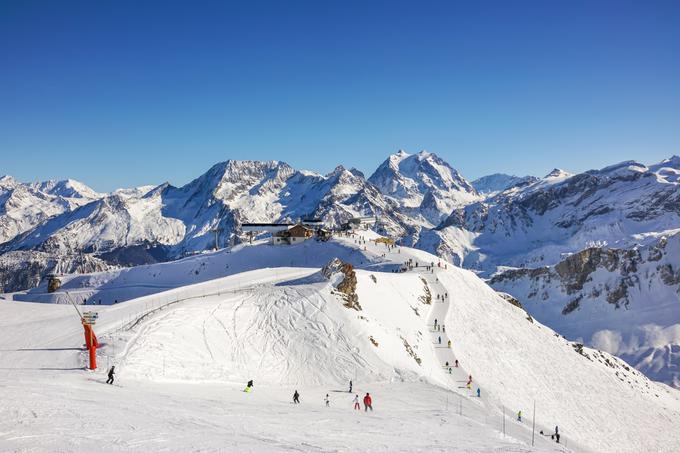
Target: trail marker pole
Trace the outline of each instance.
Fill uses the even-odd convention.
[[[534,446],[535,428],[535,399],[533,405],[532,424],[532,446]]]

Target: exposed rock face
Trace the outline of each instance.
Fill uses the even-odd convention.
[[[358,311],[362,310],[356,290],[357,282],[356,274],[352,265],[344,262],[337,258],[334,258],[322,268],[321,273],[328,279],[332,281],[335,287],[345,301],[344,306]]]
[[[646,259],[642,257],[639,249],[613,249],[592,247],[571,255],[554,266],[531,269],[512,269],[495,274],[489,282],[493,287],[504,288],[506,282],[522,280],[529,282],[532,289],[525,297],[530,298],[540,297],[544,300],[548,299],[548,293],[540,294],[540,288],[553,287],[556,283],[566,295],[575,296],[565,308],[564,314],[571,313],[584,297],[598,297],[604,294],[607,302],[618,308],[630,304],[628,288],[635,286],[640,280],[637,274],[638,268],[643,260],[647,263],[655,262],[646,253]],[[655,270],[663,281],[669,285],[677,283],[670,264],[658,265]],[[598,285],[593,280],[593,274],[601,270],[616,277]],[[588,295],[582,293],[587,283],[590,283]],[[658,245],[650,249],[655,254],[659,252]]]
[[[50,276],[48,282],[48,293],[52,293],[58,290],[61,286],[61,280],[55,276]]]
[[[420,298],[419,299],[423,304],[430,305],[432,304],[432,297],[430,289],[426,279],[422,277],[421,276],[421,280],[423,284],[423,295],[418,297]]]

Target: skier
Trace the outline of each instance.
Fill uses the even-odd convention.
[[[359,401],[358,394],[356,394],[354,399],[353,401],[354,405],[354,409],[356,410],[360,410],[360,405]]]
[[[326,408],[327,406],[328,408],[330,404],[329,395],[330,394],[326,394],[325,399]]]
[[[451,348],[451,342],[449,339],[448,344],[448,348]]]
[[[441,328],[442,332],[445,332],[445,325],[443,324],[442,323]]]
[[[555,429],[555,439],[558,444],[560,441],[560,436],[558,426],[556,426]]]
[[[253,380],[249,380],[245,389],[244,388],[244,392],[248,393],[252,392],[253,386]]]
[[[434,327],[436,330],[437,326],[437,320],[435,317],[434,322]]]
[[[107,384],[111,384],[112,385],[114,381],[115,370],[115,366],[111,366],[111,367],[108,372],[108,378],[106,382]]]
[[[369,393],[366,393],[365,397],[363,398],[363,402],[365,407],[365,411],[366,411],[370,408],[371,411],[373,411],[372,406],[372,399]]]
[[[441,335],[440,337],[439,335],[438,340],[439,345],[441,345]]]
[[[298,404],[300,403],[299,398],[299,394],[297,390],[295,390],[293,396],[293,400],[294,404]]]
[[[449,374],[452,374],[452,368],[450,367],[448,368]]]
[[[447,362],[449,361],[445,362],[445,366],[448,367],[449,367],[449,362]]]
[[[454,363],[455,365],[455,367],[459,367],[459,363],[457,359],[456,359]]]
[[[349,389],[348,393],[352,393],[353,384],[351,379],[349,382]]]
[[[477,397],[481,397],[481,393],[480,388],[477,388]]]
[[[522,422],[522,411],[520,410],[519,409],[517,417],[517,421]]]

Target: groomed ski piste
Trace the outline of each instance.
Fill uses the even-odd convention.
[[[493,452],[567,451],[588,452],[672,452],[680,450],[680,396],[676,390],[649,380],[613,356],[569,342],[498,295],[473,273],[442,263],[427,252],[373,242],[380,236],[367,231],[322,242],[311,240],[292,246],[271,246],[266,240],[168,263],[62,278],[62,288],[50,294],[44,285],[22,294],[4,295],[0,307],[0,451],[255,451],[442,451]],[[98,311],[98,371],[88,371],[81,323],[69,299],[79,302],[78,309]],[[358,307],[350,308],[337,286],[345,274],[323,274],[320,269],[336,257],[355,266]],[[352,401],[357,394],[360,401],[370,391],[375,411],[354,411]],[[116,364],[116,384],[105,385],[107,368]],[[549,437],[559,425],[560,445]],[[301,394],[299,406],[291,403],[294,390]],[[253,392],[243,392],[247,380],[254,380]],[[532,440],[534,405],[536,426]]]

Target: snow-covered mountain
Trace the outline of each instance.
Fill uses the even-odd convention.
[[[101,197],[102,196],[80,182],[72,180],[37,182],[28,184],[19,182],[10,176],[2,176],[0,180],[0,243],[5,242],[24,232],[29,230],[49,218],[75,209]]]
[[[555,264],[569,254],[600,244],[621,248],[647,243],[660,233],[674,230],[680,227],[680,158],[675,157],[650,167],[631,161],[575,175],[556,169],[540,180],[525,186],[510,188],[482,201],[475,202],[454,211],[423,247],[438,249],[441,254],[466,267],[492,273],[498,266],[531,267]]]
[[[220,231],[222,245],[231,241],[243,222],[295,221],[301,218],[322,218],[331,226],[337,226],[355,216],[380,216],[382,228],[394,235],[401,235],[408,218],[397,212],[397,203],[382,194],[359,174],[339,167],[327,175],[297,170],[282,162],[227,161],[214,166],[204,174],[179,189],[167,183],[148,190],[116,191],[75,209],[57,213],[2,245],[0,251],[31,250],[57,254],[92,253],[116,264],[128,265],[176,258],[186,253],[208,249],[215,244],[214,229]]]
[[[396,200],[404,213],[428,227],[436,226],[449,215],[452,211],[480,198],[472,185],[447,163],[433,153],[422,151],[414,155],[410,155],[402,150],[388,157],[370,177],[368,181],[376,187],[384,194]]]
[[[498,193],[513,187],[528,185],[538,181],[538,178],[531,176],[520,177],[501,173],[496,173],[479,178],[471,182],[472,185],[479,194],[486,196],[494,195]]]

